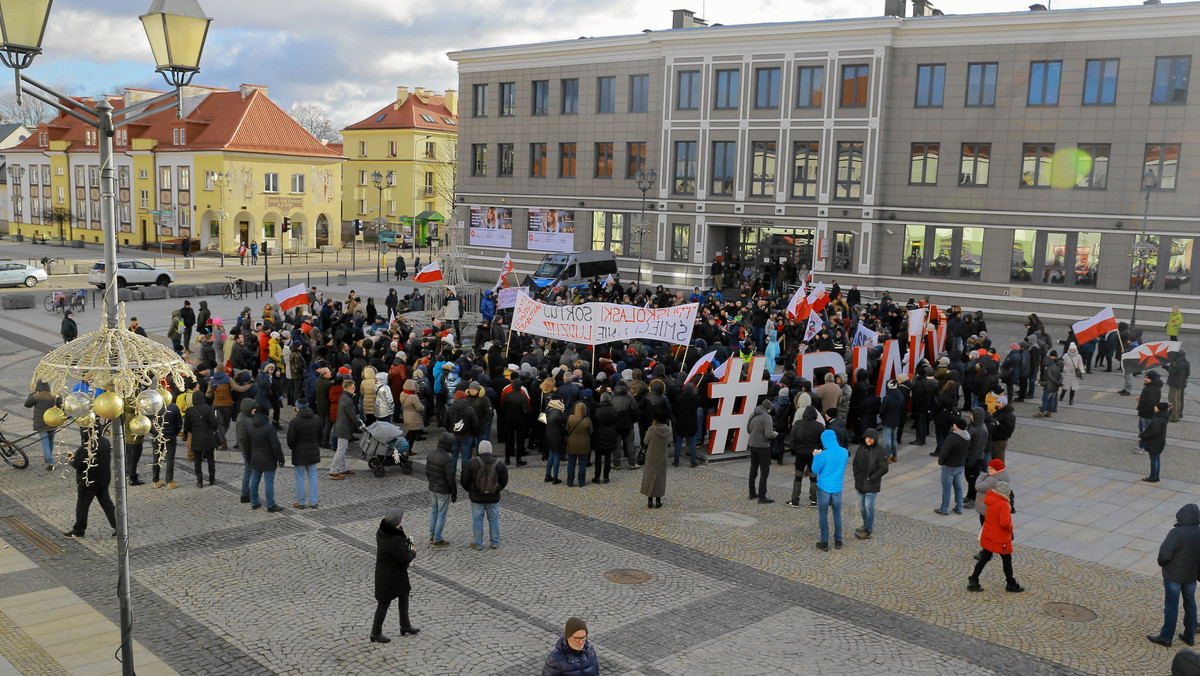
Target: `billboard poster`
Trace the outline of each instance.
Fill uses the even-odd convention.
[[[492,207],[470,207],[470,245],[485,246],[509,249],[512,245],[512,208],[490,206]]]
[[[529,210],[528,249],[559,252],[574,252],[574,211],[555,209]]]

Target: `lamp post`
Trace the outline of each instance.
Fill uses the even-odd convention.
[[[632,228],[632,233],[638,237],[638,268],[637,281],[640,291],[641,283],[642,260],[644,249],[644,235],[650,231],[650,226],[645,223],[646,194],[655,184],[657,178],[655,170],[651,169],[648,173],[640,170],[635,173],[635,184],[642,194],[641,209],[639,223]]]
[[[18,103],[23,93],[97,128],[101,174],[101,214],[105,267],[105,316],[102,330],[76,339],[82,341],[94,335],[106,348],[101,361],[84,363],[83,358],[59,351],[71,349],[71,343],[47,355],[34,374],[70,373],[75,378],[88,378],[93,386],[107,390],[95,399],[96,414],[118,421],[111,425],[113,471],[122,478],[116,484],[118,581],[120,612],[122,674],[134,675],[129,569],[129,525],[125,470],[124,426],[119,414],[111,416],[113,406],[101,406],[100,398],[114,405],[137,396],[136,387],[153,386],[161,378],[173,375],[180,384],[179,375],[188,372],[186,364],[157,356],[154,342],[130,353],[120,349],[134,333],[122,330],[116,294],[116,184],[113,160],[113,137],[116,128],[174,107],[182,113],[181,87],[187,85],[196,73],[211,18],[205,16],[196,0],[154,0],[146,14],[140,17],[151,46],[158,70],[175,90],[126,107],[114,114],[114,107],[104,98],[92,108],[22,74],[42,50],[40,46],[53,0],[0,0],[0,62],[14,70]],[[55,382],[64,384],[66,376],[59,376]]]
[[[224,258],[224,252],[223,227],[224,223],[228,218],[228,214],[225,210],[225,191],[231,179],[229,172],[215,174],[214,183],[218,188],[220,192],[220,209],[217,213],[218,223],[218,248],[220,256],[220,267],[224,267],[225,263]]]
[[[1151,193],[1157,188],[1158,180],[1155,172],[1148,168],[1143,176],[1142,187],[1145,194],[1144,199],[1144,210],[1141,233],[1138,244],[1134,246],[1132,254],[1137,264],[1137,275],[1134,289],[1135,293],[1130,322],[1131,331],[1136,325],[1136,316],[1140,290],[1146,270],[1146,262],[1157,250],[1146,242],[1146,232],[1148,220],[1148,215]]]
[[[372,180],[379,193],[379,200],[378,205],[379,216],[376,225],[378,230],[386,221],[383,215],[382,204],[382,194],[385,188],[392,188],[395,184],[395,172],[389,170],[385,176],[378,171],[372,172]]]

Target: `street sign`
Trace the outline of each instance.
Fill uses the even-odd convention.
[[[380,240],[379,245],[379,253],[385,255],[389,253],[389,244]]]

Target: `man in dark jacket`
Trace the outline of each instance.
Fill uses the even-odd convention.
[[[98,502],[113,530],[112,535],[116,537],[116,524],[114,504],[109,494],[109,487],[111,483],[111,446],[107,438],[93,430],[85,430],[83,432],[83,442],[70,460],[70,464],[76,471],[77,498],[75,523],[72,529],[64,533],[66,537],[80,539],[84,537],[88,522],[88,514],[93,498]],[[89,445],[94,434],[94,451],[89,458]]]
[[[251,509],[257,509],[261,507],[258,490],[260,482],[265,479],[265,493],[268,512],[279,512],[283,509],[274,502],[274,481],[276,467],[283,468],[285,461],[276,429],[271,423],[265,410],[260,407],[253,410],[253,416],[250,423],[245,429],[243,434],[239,433],[239,447],[249,452],[251,470],[250,487]]]
[[[330,440],[332,432],[331,405],[329,393],[333,383],[330,370],[326,367],[321,367],[318,372],[318,376],[314,382],[314,397],[313,402],[315,415],[323,422],[319,442],[320,448],[330,449]]]
[[[941,468],[941,504],[934,512],[943,515],[948,514],[951,491],[953,486],[954,500],[954,510],[956,514],[962,514],[964,496],[962,484],[966,459],[970,448],[970,436],[967,431],[968,423],[960,417],[953,422],[953,428],[943,444],[938,456],[938,463]]]
[[[468,493],[472,506],[473,538],[470,548],[482,551],[483,529],[483,520],[487,517],[491,549],[498,549],[500,542],[498,507],[501,491],[506,487],[508,480],[507,466],[493,456],[491,442],[484,441],[479,444],[478,455],[467,463],[462,472],[461,485]]]
[[[215,413],[199,389],[199,383],[195,382],[190,395],[190,403],[184,414],[182,436],[189,444],[189,448],[193,457],[195,474],[198,488],[204,487],[202,466],[206,459],[208,466],[209,485],[215,485],[215,463],[214,452],[218,442],[218,423]]]
[[[511,375],[510,383],[501,391],[499,408],[502,424],[502,434],[505,447],[505,465],[509,465],[515,455],[517,466],[523,466],[527,464],[523,459],[525,451],[525,443],[531,406],[529,394],[522,384],[520,376],[515,372]]]
[[[358,426],[357,407],[355,402],[356,388],[356,382],[350,378],[346,378],[342,383],[342,392],[337,405],[337,415],[332,432],[337,439],[337,447],[330,468],[329,478],[334,479],[340,479],[355,473],[347,468],[345,457],[349,443],[354,432]]]
[[[196,314],[195,323],[197,334],[205,335],[203,334],[211,335],[211,330],[208,323],[211,318],[211,312],[205,300],[199,301],[200,311]]]
[[[801,418],[793,423],[789,433],[788,444],[795,457],[795,474],[791,499],[786,504],[792,507],[799,507],[803,479],[807,476],[809,480],[809,507],[817,506],[817,494],[816,475],[812,472],[813,456],[815,450],[821,448],[820,437],[825,428],[816,409],[809,405],[801,414]]]
[[[992,416],[996,424],[994,435],[991,439],[991,455],[993,459],[1005,460],[1005,456],[1007,443],[1015,431],[1016,419],[1008,399],[1005,395],[1001,395],[996,402],[996,409]]]
[[[971,509],[975,507],[976,494],[975,483],[980,473],[984,470],[986,453],[988,442],[987,414],[985,409],[979,405],[972,409],[968,432],[970,438],[969,449],[964,469],[964,474],[967,487],[966,500],[964,504],[964,509]]]
[[[235,424],[235,430],[234,434],[236,445],[243,459],[243,467],[240,498],[241,503],[250,503],[250,483],[252,472],[250,452],[250,448],[243,443],[247,436],[252,419],[254,408],[254,403],[252,399],[247,398],[241,400],[238,405],[239,409],[239,414]]]
[[[1185,644],[1193,645],[1197,626],[1195,593],[1200,562],[1200,508],[1192,502],[1180,508],[1177,514],[1175,527],[1168,533],[1160,547],[1157,559],[1162,571],[1165,594],[1163,627],[1159,633],[1147,635],[1149,641],[1167,647],[1171,647],[1176,628],[1180,594],[1183,596],[1184,617],[1183,630],[1178,636]]]
[[[1144,386],[1139,396],[1135,399],[1138,418],[1139,443],[1135,453],[1142,454],[1147,452],[1144,440],[1141,438],[1141,434],[1154,418],[1157,404],[1161,401],[1161,395],[1162,385],[1161,378],[1157,371],[1151,370],[1144,375]]]
[[[640,418],[639,404],[629,392],[628,385],[623,381],[618,381],[613,387],[611,402],[616,414],[616,429],[618,440],[617,448],[613,458],[612,469],[620,469],[622,457],[626,458],[629,469],[639,469],[636,460],[637,447],[634,437],[635,424]]]
[[[919,446],[925,446],[929,421],[937,396],[937,382],[933,377],[933,369],[927,366],[921,368],[912,387],[912,412],[916,437],[914,445]]]
[[[1170,413],[1168,402],[1159,402],[1156,406],[1155,415],[1139,434],[1139,439],[1145,451],[1150,457],[1150,474],[1143,481],[1154,483],[1159,481],[1161,454],[1165,447],[1167,426]]]
[[[168,489],[178,488],[179,484],[174,481],[174,474],[178,435],[182,431],[183,419],[182,414],[175,400],[170,400],[164,408],[161,429],[164,440],[163,450],[160,455],[158,444],[154,444],[155,463],[153,467],[153,485],[157,488],[164,486]]]
[[[612,461],[614,452],[620,443],[617,428],[617,421],[618,415],[611,402],[612,394],[605,391],[600,397],[593,420],[593,430],[591,438],[592,450],[595,454],[595,475],[592,483],[608,483],[610,470],[613,466]]]
[[[65,343],[69,343],[78,336],[78,328],[71,311],[66,311],[63,319],[61,323],[60,333]]]
[[[180,311],[180,317],[183,322],[184,327],[183,334],[183,344],[185,349],[190,351],[190,342],[197,319],[196,315],[191,305],[190,300],[185,300],[183,306]]]
[[[456,467],[464,466],[470,460],[476,437],[479,433],[478,417],[468,400],[467,392],[461,390],[455,393],[455,398],[452,404],[447,408],[442,421],[442,427],[453,434],[453,443],[451,453]],[[458,463],[461,455],[461,465]]]
[[[456,462],[450,451],[455,442],[455,436],[449,432],[443,432],[434,450],[430,452],[426,462],[426,475],[432,499],[430,527],[430,545],[434,547],[446,547],[450,542],[443,539],[443,531],[450,504],[457,501],[457,479]],[[464,467],[467,462],[464,458]]]
[[[878,430],[868,430],[864,435],[864,443],[857,449],[852,462],[852,470],[862,518],[863,526],[854,532],[857,539],[868,539],[872,536],[875,514],[875,500],[881,488],[882,476],[888,472],[889,467],[886,452],[877,442],[880,436]]]
[[[879,408],[879,416],[882,427],[882,444],[885,455],[893,462],[898,459],[897,438],[897,431],[903,425],[906,415],[906,403],[896,380],[892,379],[887,381],[885,395],[881,401]]]
[[[1164,366],[1167,372],[1168,400],[1170,407],[1170,422],[1177,422],[1183,416],[1184,400],[1184,393],[1190,374],[1190,365],[1186,358],[1184,351],[1180,350],[1172,361]]]
[[[297,414],[288,425],[286,440],[291,453],[296,476],[296,499],[294,505],[295,509],[309,508],[314,509],[318,507],[317,470],[320,459],[320,448],[319,443],[322,426],[322,422],[309,405],[308,400],[301,398],[296,401]]]
[[[765,400],[755,408],[747,425],[749,456],[750,454],[749,493],[750,499],[757,499],[760,504],[768,504],[775,501],[766,496],[767,479],[770,471],[772,442],[777,433],[774,431],[771,413],[774,404],[769,400]],[[758,481],[756,486],[756,476]]]

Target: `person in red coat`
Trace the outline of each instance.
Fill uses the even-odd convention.
[[[981,552],[972,574],[968,579],[968,592],[982,592],[978,577],[995,553],[1001,556],[1006,582],[1006,592],[1018,593],[1026,591],[1014,578],[1012,564],[1013,525],[1009,500],[1010,486],[1007,481],[999,481],[995,487],[987,492],[984,499],[987,508],[984,522],[980,537]]]

